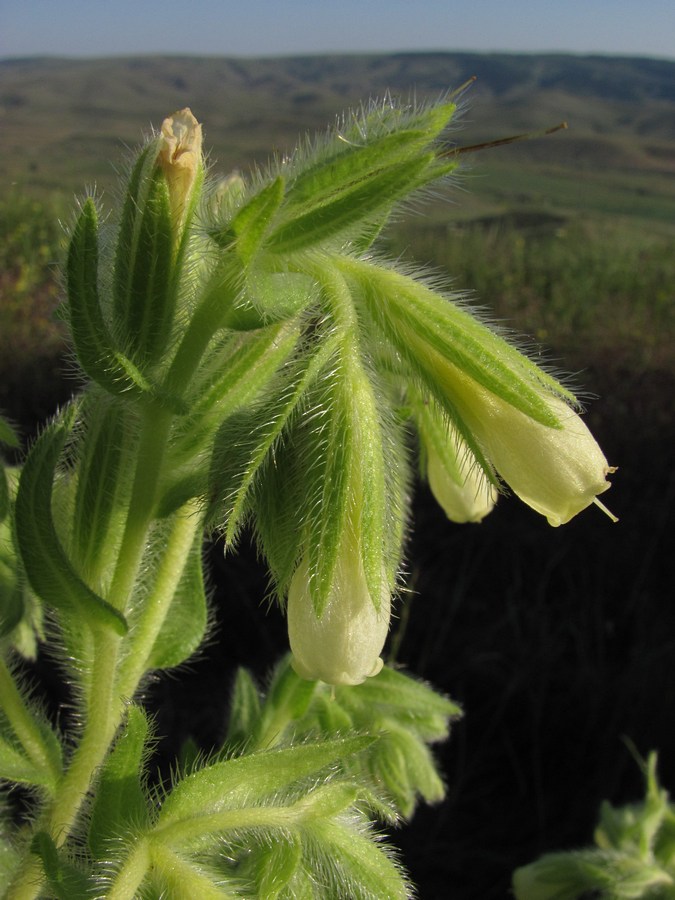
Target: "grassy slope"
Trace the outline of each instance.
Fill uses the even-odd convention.
[[[119,159],[125,145],[135,145],[141,134],[172,110],[189,104],[205,126],[207,144],[220,171],[265,162],[271,149],[281,153],[291,150],[299,134],[324,127],[343,109],[388,91],[405,96],[434,97],[476,75],[478,80],[467,95],[461,143],[472,143],[569,121],[570,131],[548,139],[483,155],[469,181],[470,195],[462,200],[458,216],[493,213],[512,205],[545,205],[567,210],[595,207],[601,212],[672,222],[675,217],[675,63],[627,58],[454,54],[376,55],[247,60],[167,57],[78,60],[29,59],[0,62],[0,183],[28,190],[51,188],[80,192],[85,181],[107,188],[115,181],[111,162]]]

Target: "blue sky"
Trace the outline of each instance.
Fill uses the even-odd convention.
[[[238,56],[401,50],[557,51],[658,56],[675,59],[675,2],[669,0],[480,0],[266,0],[131,0],[0,0],[0,58],[44,54],[63,56],[95,56],[150,53],[175,53]]]

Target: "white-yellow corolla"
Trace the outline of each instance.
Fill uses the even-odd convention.
[[[611,486],[606,476],[613,472],[599,446],[580,417],[563,399],[542,388],[542,394],[551,412],[559,422],[559,427],[551,427],[540,423],[481,386],[449,363],[443,363],[443,382],[464,422],[500,476],[523,501],[545,517],[553,527],[563,524],[594,502],[606,512],[596,497]]]
[[[390,592],[384,578],[381,595],[376,604],[369,592],[363,566],[356,542],[348,539],[344,544],[338,559],[329,598],[320,616],[316,614],[310,594],[308,562],[305,558],[296,570],[290,584],[287,608],[288,630],[294,669],[303,678],[339,685],[356,685],[377,674],[384,664],[380,656],[388,631],[390,616]]]
[[[498,496],[497,490],[490,482],[467,447],[459,448],[457,437],[448,432],[447,439],[448,444],[442,456],[431,443],[426,445],[427,467],[427,477],[430,488],[436,500],[451,521],[458,523],[478,523],[493,510]]]

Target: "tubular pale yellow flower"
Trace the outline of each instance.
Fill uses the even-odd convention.
[[[364,570],[357,547],[348,542],[338,560],[331,595],[321,616],[317,616],[312,603],[309,586],[309,568],[306,558],[299,565],[291,581],[287,606],[288,628],[294,669],[302,678],[340,685],[356,685],[377,674],[382,669],[383,663],[380,654],[388,632],[390,613],[390,595],[388,586],[384,585],[377,610],[368,591]]]
[[[456,458],[457,471],[450,471],[433,447],[427,445],[427,476],[430,488],[435,498],[450,520],[457,523],[478,523],[493,510],[499,493],[488,480],[479,466],[467,453]],[[448,434],[448,441],[453,439]]]
[[[438,373],[462,419],[502,478],[523,501],[545,517],[552,526],[564,524],[592,503],[602,506],[595,498],[610,487],[606,476],[613,472],[600,448],[581,418],[560,398],[542,388],[542,393],[551,411],[561,424],[560,428],[548,427],[536,421],[479,385],[451,364],[443,360],[438,363]]]
[[[178,225],[182,222],[195,183],[202,167],[202,128],[188,107],[166,118],[162,123],[160,135],[158,161],[167,178],[174,220]]]

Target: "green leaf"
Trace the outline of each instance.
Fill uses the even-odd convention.
[[[289,656],[279,662],[274,672],[267,695],[257,722],[257,726],[253,734],[253,746],[267,748],[284,741],[289,725],[292,729],[294,723],[305,715],[314,694],[317,683],[299,678],[292,669]]]
[[[170,668],[180,664],[193,653],[202,641],[207,624],[207,603],[204,585],[202,557],[202,534],[200,530],[176,588],[170,607],[150,653],[147,668],[152,669]]]
[[[91,590],[78,576],[65,553],[58,538],[52,517],[51,504],[53,484],[59,455],[68,435],[73,416],[72,411],[47,427],[34,445],[23,468],[16,501],[15,513],[17,542],[28,579],[33,588],[46,604],[55,608],[76,611],[83,621],[108,627],[123,636],[127,630],[126,620],[121,613]]]
[[[297,837],[292,835],[287,838],[280,834],[271,846],[263,848],[253,856],[258,896],[267,900],[277,900],[281,894],[290,884],[301,863],[302,853],[301,844]]]
[[[326,873],[330,886],[326,896],[339,897],[348,897],[352,900],[403,900],[410,896],[408,884],[401,870],[394,861],[392,856],[373,838],[335,821],[322,819],[317,819],[308,830],[308,845],[311,841],[312,867]]]
[[[395,165],[374,176],[343,195],[319,207],[298,216],[272,231],[266,245],[274,253],[281,254],[303,250],[320,243],[346,236],[347,230],[363,223],[370,223],[383,208],[387,211],[396,201],[424,183],[424,174],[430,170],[435,159],[434,154],[426,154],[419,158]]]
[[[259,248],[271,221],[283,198],[285,186],[283,178],[279,176],[263,188],[246,203],[238,212],[232,221],[225,237],[230,233],[236,242],[236,251],[244,263],[248,264]]]
[[[250,295],[252,303],[265,324],[291,319],[315,303],[318,298],[318,292],[316,282],[311,276],[300,273],[284,272],[280,273],[252,272],[247,281],[247,291]]]
[[[359,509],[360,518],[361,554],[370,597],[375,605],[380,603],[384,586],[388,590],[395,577],[399,561],[398,553],[393,559],[388,559],[385,550],[387,542],[386,533],[391,524],[387,509],[387,498],[383,439],[378,404],[369,378],[363,368],[355,369],[350,385],[353,407],[354,428],[357,438],[356,457],[359,461],[360,485]],[[390,583],[383,585],[384,578],[392,579]]]
[[[362,117],[354,115],[324,148],[320,146],[303,162],[297,163],[293,158],[288,165],[291,170],[297,165],[300,171],[290,182],[284,208],[296,207],[303,212],[322,206],[371,180],[375,176],[397,165],[419,156],[448,124],[456,110],[455,103],[445,103],[423,109],[413,109],[389,105],[389,109],[374,107]]]
[[[349,522],[349,513],[355,492],[359,486],[354,480],[358,459],[351,405],[344,379],[344,372],[339,367],[326,380],[324,394],[317,405],[324,420],[313,429],[311,436],[314,444],[310,457],[313,463],[311,475],[314,485],[310,500],[305,528],[311,539],[307,541],[311,597],[317,616],[321,615],[330,596],[339,553]]]
[[[84,205],[76,224],[70,242],[66,268],[70,324],[78,360],[84,371],[90,378],[112,394],[130,393],[135,396],[148,390],[149,386],[140,372],[115,345],[101,309],[98,288],[98,218],[94,202],[90,197]]]
[[[4,445],[17,450],[20,446],[20,441],[17,432],[5,417],[0,415],[0,444]]]
[[[261,711],[260,695],[253,679],[245,668],[238,669],[232,694],[226,742],[226,747],[244,748],[250,743],[258,722]]]
[[[111,545],[116,546],[116,542],[110,532],[115,512],[119,510],[120,500],[119,494],[122,481],[120,475],[125,445],[129,446],[132,437],[126,430],[125,411],[119,403],[99,394],[89,394],[82,406],[86,432],[80,443],[71,545],[78,566],[88,579],[92,575],[97,581],[105,572],[100,570],[110,564],[109,558]]]
[[[166,799],[159,814],[159,825],[164,826],[197,816],[203,816],[262,802],[289,788],[298,781],[317,774],[335,763],[362,751],[372,743],[372,737],[354,737],[299,745],[284,749],[258,752],[208,766],[186,777],[178,782]]]
[[[212,497],[224,499],[223,510],[226,543],[230,544],[234,542],[250,508],[252,491],[260,477],[264,477],[263,468],[271,457],[273,449],[311,384],[317,377],[332,351],[332,344],[326,341],[315,352],[308,352],[288,366],[287,370],[278,376],[275,385],[275,394],[257,408],[253,408],[237,414],[224,422],[212,457],[210,480]]]
[[[462,716],[462,709],[446,696],[438,693],[429,685],[389,666],[385,666],[378,675],[353,688],[340,687],[336,689],[341,701],[349,708],[358,705],[366,715],[372,715],[376,709],[379,713],[391,715],[399,722],[406,722],[421,732],[426,739],[431,740],[445,739],[448,733],[448,721]]]
[[[349,263],[349,267],[359,278],[363,298],[379,327],[406,360],[416,369],[423,368],[431,380],[435,378],[434,354],[455,366],[485,388],[537,421],[552,428],[561,426],[546,400],[546,390],[571,399],[570,393],[500,336],[455,303],[405,275],[360,261]]]
[[[158,141],[153,141],[140,153],[129,180],[116,247],[113,283],[113,331],[119,336],[126,353],[137,366],[155,363],[167,349],[172,328],[176,303],[175,262],[178,256],[168,185],[163,171],[157,163]]]
[[[58,850],[52,839],[46,831],[36,832],[30,849],[41,859],[50,890],[57,900],[91,900],[93,885],[86,873],[72,863],[63,852]]]
[[[96,792],[90,821],[88,839],[89,847],[94,857],[103,860],[108,860],[121,840],[128,841],[133,833],[148,826],[150,821],[148,805],[141,783],[144,761],[148,751],[147,747],[149,731],[148,722],[143,710],[132,704],[128,710],[126,723],[110,755],[104,764]]]
[[[0,459],[0,524],[4,522],[8,515],[10,510],[10,499],[9,488],[4,465]]]
[[[130,234],[120,231],[116,261],[115,285],[114,327],[120,333],[132,359],[141,364],[152,364],[166,351],[173,322],[176,297],[174,279],[174,232],[168,186],[163,172],[158,168],[150,175]]]
[[[20,573],[20,566],[15,549],[10,519],[0,521],[0,637],[10,633],[21,620],[24,614],[25,605]]]
[[[24,750],[8,735],[0,734],[0,779],[20,784],[53,789],[54,785],[54,777],[53,772],[39,767],[29,759]]]

